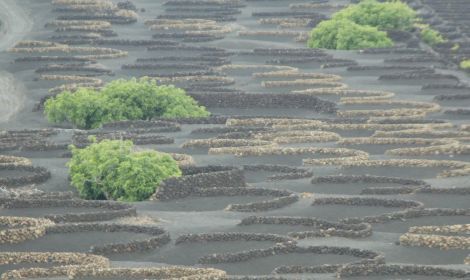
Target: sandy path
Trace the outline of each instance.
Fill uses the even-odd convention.
[[[32,28],[33,24],[27,12],[20,6],[16,0],[2,0],[0,3],[0,17],[3,25],[0,28],[0,52],[4,52],[18,41],[22,39]],[[0,122],[4,122],[8,120],[22,107],[24,100],[24,95],[23,86],[9,73],[4,71],[0,71]]]

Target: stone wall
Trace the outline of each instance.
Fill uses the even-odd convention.
[[[209,166],[205,167],[191,167],[182,169],[184,175],[181,177],[167,179],[162,182],[153,197],[154,198],[160,200],[168,200],[187,197],[195,193],[198,189],[225,188],[238,188],[245,187],[245,178],[242,170],[234,168],[230,168],[218,166]]]
[[[9,209],[22,208],[43,208],[64,207],[77,208],[86,207],[95,208],[96,212],[77,213],[55,214],[47,215],[44,217],[57,223],[70,222],[82,222],[110,220],[121,217],[130,216],[136,216],[136,209],[132,205],[111,201],[96,201],[76,199],[66,199],[60,200],[53,198],[44,198],[40,199],[26,198],[0,198],[0,207]]]
[[[102,232],[124,232],[149,234],[150,237],[145,239],[133,240],[123,243],[115,243],[92,246],[90,249],[90,253],[99,254],[109,254],[131,252],[139,252],[158,248],[170,242],[170,237],[168,233],[160,227],[150,226],[144,226],[120,224],[90,223],[71,223],[51,226],[46,229],[46,234],[64,234],[78,232],[93,232],[97,231]]]
[[[301,239],[313,237],[325,237],[336,236],[348,238],[364,238],[372,235],[372,228],[370,224],[366,223],[360,223],[356,224],[339,222],[332,222],[315,218],[305,217],[277,216],[248,216],[250,217],[243,218],[239,224],[241,226],[247,226],[256,224],[279,225],[298,226],[311,227],[312,231],[290,232],[287,235],[296,239]]]
[[[190,93],[191,96],[204,106],[208,107],[255,108],[295,108],[308,109],[319,112],[332,113],[336,112],[336,105],[332,102],[323,100],[316,97],[303,94],[282,94],[272,93],[266,94],[234,93],[225,94],[215,93]]]

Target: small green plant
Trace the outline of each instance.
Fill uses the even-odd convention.
[[[309,48],[322,48],[331,49],[350,50],[368,48],[375,48],[388,47],[393,45],[392,40],[388,38],[386,33],[377,29],[377,28],[370,26],[365,26],[357,24],[349,20],[343,20],[345,19],[338,20],[332,19],[320,23],[311,31],[308,43]]]
[[[85,199],[109,199],[125,201],[140,201],[149,198],[155,191],[161,181],[167,178],[181,176],[181,171],[176,162],[170,155],[153,151],[143,151],[137,152],[133,151],[133,144],[131,141],[109,140],[104,140],[99,143],[95,142],[85,148],[81,149],[71,145],[72,156],[71,160],[67,164],[70,170],[71,183],[78,191],[81,197]]]
[[[433,29],[427,25],[423,25],[421,28],[420,33],[421,39],[426,43],[432,46],[437,44],[446,42],[446,41],[439,31]]]
[[[460,62],[460,68],[466,70],[470,70],[470,59],[467,59]]]
[[[173,86],[161,85],[157,85],[155,81],[143,78],[141,79],[119,80],[108,83],[102,90],[98,91],[82,88],[73,93],[67,91],[47,100],[45,104],[44,112],[49,122],[56,123],[69,122],[79,128],[87,129],[96,128],[107,122],[122,120],[148,120],[158,117],[178,118],[191,117],[205,117],[211,115],[203,106],[199,106],[193,98],[187,95],[184,90]]]
[[[373,0],[364,0],[358,4],[350,5],[347,7],[334,14],[332,18],[337,20],[344,19],[350,20],[360,25],[367,25],[375,27],[381,30],[407,30],[411,29],[416,18],[416,12],[406,4],[400,1],[380,2]]]

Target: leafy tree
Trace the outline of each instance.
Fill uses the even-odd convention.
[[[328,21],[323,21],[318,24],[311,32],[307,43],[309,48],[315,48],[336,49],[337,47],[337,41],[339,29],[344,25],[344,21],[336,20],[326,20]]]
[[[69,163],[71,182],[74,187],[76,187],[81,197],[87,199],[111,199],[127,201],[140,201],[149,198],[155,191],[161,181],[169,177],[181,176],[181,172],[176,162],[170,155],[153,151],[133,152],[133,144],[131,141],[109,140],[104,140],[96,144],[96,142],[85,148],[81,149],[71,145],[72,157]]]
[[[406,4],[399,1],[383,2],[379,2],[375,0],[362,0],[359,4],[351,5],[334,14],[332,18],[337,20],[346,19],[361,25],[367,25],[375,27],[381,30],[407,30],[411,28],[416,17],[416,12]]]
[[[183,89],[165,85],[158,86],[155,81],[143,78],[141,79],[119,80],[108,83],[102,90],[98,91],[90,89],[79,89],[76,93],[64,92],[46,101],[45,106],[45,114],[50,122],[58,123],[66,121],[70,122],[80,128],[88,129],[97,127],[106,122],[118,120],[134,120],[138,119],[147,120],[157,117],[182,118],[183,117],[204,117],[210,114],[203,106],[199,106],[193,98],[187,95]]]
[[[78,127],[88,129],[99,127],[104,122],[114,119],[116,118],[112,116],[112,110],[109,105],[99,93],[93,90],[82,88],[73,93],[67,91],[60,94],[54,98],[48,99],[45,103],[45,111],[48,122],[59,123],[66,121],[72,123]]]
[[[393,45],[393,42],[388,38],[386,33],[377,29],[377,28],[369,26],[363,26],[355,23],[349,20],[339,20],[333,19],[319,23],[311,32],[308,42],[308,46],[311,48],[322,48],[347,50],[367,48],[373,48],[388,47]]]

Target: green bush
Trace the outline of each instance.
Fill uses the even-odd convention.
[[[360,25],[348,20],[338,20],[332,19],[320,23],[311,31],[308,43],[309,48],[320,48],[333,49],[348,50],[368,48],[375,48],[388,47],[393,45],[392,40],[388,38],[386,33],[374,27]]]
[[[466,59],[466,60],[461,61],[460,66],[460,68],[467,70],[470,70],[470,59]]]
[[[210,114],[203,106],[199,106],[193,98],[187,95],[184,90],[173,86],[162,85],[158,86],[155,81],[147,79],[131,79],[129,80],[118,80],[108,83],[102,90],[98,91],[90,89],[80,89],[74,93],[68,92],[64,92],[46,101],[44,111],[49,122],[58,123],[67,121],[79,128],[89,129],[98,127],[104,123],[112,121],[123,120],[148,120],[157,117],[182,118],[185,117],[204,117]]]
[[[88,147],[81,149],[71,146],[72,157],[69,163],[67,164],[70,169],[71,184],[78,190],[81,197],[87,199],[110,199],[126,201],[140,201],[149,198],[155,191],[161,181],[169,177],[181,176],[181,172],[176,162],[170,155],[151,151],[133,152],[133,144],[131,141],[109,140],[104,140],[98,143],[93,143]]]
[[[93,90],[83,88],[77,90],[75,93],[65,92],[56,96],[55,98],[48,99],[45,103],[45,111],[48,121],[58,123],[67,121],[80,128],[95,128],[99,126],[103,123],[115,119],[112,112],[113,111],[104,98],[97,92]]]
[[[375,27],[381,30],[407,30],[411,28],[416,17],[416,12],[406,4],[399,1],[385,2],[379,2],[375,0],[364,0],[358,4],[350,5],[347,7],[334,14],[332,18],[337,20],[344,19],[350,20],[360,25],[367,25]]]
[[[433,29],[428,26],[425,26],[425,27],[421,29],[420,34],[422,40],[426,43],[430,45],[434,45],[440,43],[446,42],[446,41],[442,35],[436,30]]]

